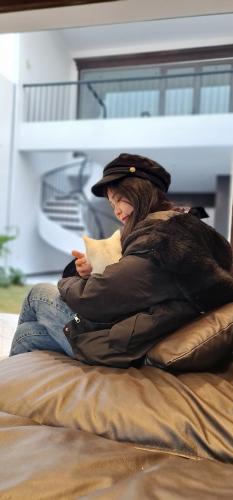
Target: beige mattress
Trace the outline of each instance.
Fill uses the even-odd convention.
[[[192,373],[175,376],[157,368],[145,367],[139,370],[132,368],[125,370],[114,368],[87,366],[58,353],[37,351],[16,356],[0,361],[0,499],[38,500],[92,498],[133,500],[138,499],[233,499],[233,364],[218,373]]]

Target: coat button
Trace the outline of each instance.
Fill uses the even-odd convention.
[[[81,321],[77,314],[74,316],[74,319],[76,323],[80,323]]]

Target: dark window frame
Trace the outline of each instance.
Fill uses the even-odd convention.
[[[154,65],[186,63],[207,61],[210,62],[224,60],[226,63],[233,60],[233,44],[230,45],[202,47],[164,51],[130,54],[126,54],[107,56],[84,58],[75,58],[74,60],[78,72],[84,70],[105,68],[105,69],[117,67]]]

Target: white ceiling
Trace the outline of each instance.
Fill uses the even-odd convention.
[[[91,56],[103,54],[109,54],[131,52],[135,53],[147,51],[173,49],[185,47],[184,48],[215,45],[233,44],[233,14],[228,14],[171,19],[145,21],[87,27],[59,30],[69,50],[76,56]]]
[[[150,157],[162,164],[172,175],[171,191],[176,192],[188,191],[193,192],[214,192],[216,188],[216,180],[218,175],[231,175],[232,153],[232,148],[228,147],[221,148],[219,147],[211,147],[193,148],[171,148],[167,149],[153,148],[145,150],[138,148],[132,150],[128,147],[126,153],[141,154]],[[99,151],[93,150],[87,152],[90,158],[104,166],[115,157],[119,155],[122,151],[111,149],[112,150]]]
[[[191,192],[195,193],[208,192],[215,192],[216,188],[216,183],[218,175],[231,175],[232,169],[233,152],[231,147],[213,147],[165,148],[147,148],[146,150],[140,147],[136,148],[118,149],[114,148],[98,149],[91,149],[85,150],[90,160],[104,167],[109,162],[123,152],[145,155],[157,161],[161,164],[170,172],[172,179],[170,190],[172,192]],[[35,164],[35,160],[40,165],[46,164],[48,158],[48,154],[54,155],[54,151],[50,153],[47,151],[27,152],[29,156],[31,164]],[[62,162],[65,156],[62,156]]]
[[[183,0],[164,0],[161,2],[154,0],[119,0],[107,3],[102,3],[78,6],[74,6],[28,11],[15,12],[4,14],[0,14],[0,29],[1,33],[31,31],[80,26],[88,26],[158,19],[164,19],[195,16],[233,12],[233,4],[232,0],[194,0],[185,1]]]

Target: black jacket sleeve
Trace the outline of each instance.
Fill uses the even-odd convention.
[[[71,309],[88,319],[97,322],[114,322],[136,313],[147,309],[157,301],[161,301],[161,285],[166,295],[169,287],[162,286],[161,277],[157,276],[154,265],[150,261],[137,256],[128,256],[121,259],[119,263],[107,266],[103,274],[93,274],[86,280],[79,277],[73,277],[61,279],[58,283],[58,286],[61,296]]]

